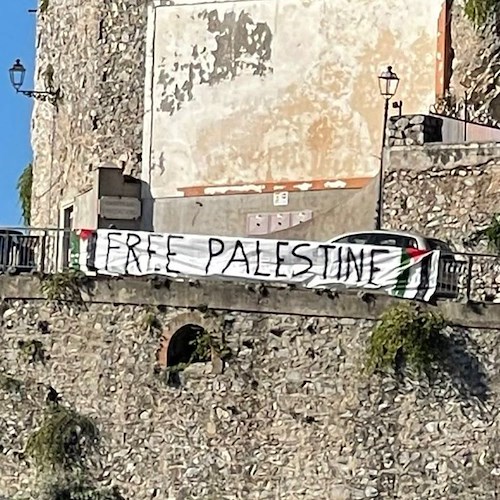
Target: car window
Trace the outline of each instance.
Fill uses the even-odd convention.
[[[371,238],[369,239],[368,244],[379,246],[400,246],[402,242],[401,243],[401,238],[397,235],[381,233],[379,234],[372,234]]]
[[[418,247],[418,243],[416,239],[415,238],[407,237],[403,237],[403,244],[404,248],[413,248],[417,249]]]
[[[429,245],[432,250],[439,250],[450,253],[453,253],[453,250],[444,242],[440,240],[434,239],[429,239],[428,241]]]
[[[336,241],[336,243],[355,244],[366,244],[371,235],[366,233],[358,233],[360,234],[355,234],[344,237]]]
[[[380,246],[390,246],[402,248],[418,248],[418,243],[416,239],[411,237],[401,235],[393,234],[387,234],[382,233],[378,234],[373,234],[368,243],[373,245]]]

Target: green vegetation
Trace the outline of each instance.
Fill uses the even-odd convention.
[[[26,167],[19,177],[17,185],[18,194],[21,206],[23,219],[25,225],[29,226],[31,222],[31,209],[32,187],[33,178],[32,175],[32,165],[30,162]]]
[[[68,301],[77,303],[82,302],[80,288],[86,276],[81,271],[74,269],[69,269],[62,272],[50,275],[44,276],[42,280],[41,287],[43,293],[49,301],[62,302]]]
[[[429,310],[421,309],[419,306],[407,303],[403,303],[386,311],[372,333],[368,353],[367,368],[372,372],[378,370],[394,369],[398,370],[398,363],[403,362],[421,372],[427,372],[433,362],[438,358],[442,331],[446,325],[444,318],[439,314]]]
[[[162,325],[156,314],[154,310],[148,308],[145,312],[141,319],[141,324],[143,329],[150,332],[154,332],[156,330],[160,330]]]
[[[196,337],[197,338],[190,343],[195,348],[191,357],[193,361],[207,362],[211,360],[212,350],[216,352],[220,352],[220,347],[216,341],[212,337],[209,332],[207,332],[204,330],[202,334]]]
[[[486,240],[489,249],[497,253],[500,253],[500,214],[495,213],[492,218],[487,228],[475,232],[470,238],[468,243],[473,245],[478,243],[481,241]]]
[[[77,477],[62,485],[58,482],[50,485],[42,495],[43,498],[49,500],[123,500],[123,498],[116,487],[100,490],[90,484],[83,478]]]
[[[7,392],[17,393],[21,391],[23,385],[22,381],[21,381],[1,372],[0,374],[0,389],[1,389]]]
[[[167,372],[174,373],[179,372],[183,370],[194,363],[205,363],[213,360],[213,355],[222,360],[228,359],[231,355],[231,351],[227,345],[221,345],[210,333],[204,330],[197,337],[188,343],[192,350],[188,360],[185,362],[181,362],[167,368]]]
[[[466,16],[478,27],[484,24],[487,20],[489,16],[497,5],[498,0],[466,0],[464,7]]]
[[[40,0],[39,10],[42,14],[46,12],[49,6],[49,0]]]
[[[52,402],[46,411],[41,427],[29,437],[26,448],[26,455],[32,459],[41,473],[37,478],[38,499],[43,500],[124,500],[117,488],[99,488],[95,483],[85,461],[86,457],[96,448],[99,437],[98,429],[92,419],[81,415],[69,408],[61,406]]]
[[[42,342],[35,340],[22,341],[22,340],[18,342],[18,346],[23,356],[28,363],[35,363],[39,362],[44,363],[45,361],[45,351]]]
[[[78,414],[74,411],[59,405],[55,405],[47,410],[43,423],[39,430],[32,434],[27,443],[26,452],[36,463],[42,469],[59,467],[65,469],[81,465],[86,452],[94,446],[98,437],[98,431],[93,421]]]

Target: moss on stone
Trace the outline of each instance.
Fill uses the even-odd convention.
[[[41,341],[31,339],[27,341],[22,340],[18,342],[18,346],[24,359],[29,363],[35,363],[39,362],[44,363],[46,358],[45,355],[45,350]]]
[[[10,376],[4,373],[0,373],[0,389],[1,389],[7,392],[18,393],[20,392],[23,386],[23,382],[20,380]]]

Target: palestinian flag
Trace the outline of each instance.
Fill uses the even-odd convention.
[[[77,269],[94,270],[92,265],[88,265],[93,262],[92,248],[95,254],[95,246],[96,232],[92,230],[82,229],[83,230],[72,231],[70,238],[70,264],[72,268]],[[83,253],[81,245],[82,241],[86,243]]]
[[[400,272],[395,285],[390,294],[397,297],[409,298],[428,301],[435,292],[437,284],[435,273],[432,273],[433,265],[436,265],[439,260],[439,252],[435,252],[428,250],[424,250],[413,248],[406,248],[401,250]]]

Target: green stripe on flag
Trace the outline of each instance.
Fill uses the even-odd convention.
[[[401,297],[405,297],[405,295],[409,280],[410,276],[410,268],[409,264],[411,260],[411,257],[406,250],[403,249],[401,255],[401,267],[407,266],[400,274],[397,279],[397,282],[392,293],[395,296]]]
[[[71,231],[70,236],[70,266],[75,269],[80,269],[79,259],[80,257],[80,237],[76,231]]]

